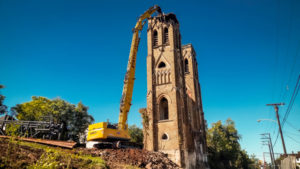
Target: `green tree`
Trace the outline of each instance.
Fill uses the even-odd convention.
[[[249,168],[252,162],[247,154],[245,150],[241,150],[239,142],[241,136],[239,135],[234,123],[231,119],[227,119],[224,125],[221,121],[212,124],[212,127],[207,130],[207,143],[209,155],[209,164],[211,169],[245,169]]]
[[[7,106],[3,104],[3,102],[5,98],[6,97],[0,94],[0,115],[4,114],[7,110]],[[3,89],[4,87],[5,86],[0,84],[0,89]]]
[[[263,165],[263,162],[257,158],[253,153],[250,157],[251,164],[249,165],[251,165],[253,169],[259,169],[262,167],[259,167]]]
[[[136,126],[137,125],[132,125],[127,129],[129,129],[129,133],[131,138],[131,141],[142,145],[143,143],[143,133],[142,129]]]
[[[33,96],[32,101],[20,104],[18,104],[11,109],[15,112],[17,119],[22,120],[29,120],[33,121],[44,120],[44,117],[49,116],[47,117],[52,117],[52,120],[57,123],[63,123],[64,125],[65,132],[63,136],[64,139],[68,139],[71,138],[77,140],[78,133],[83,133],[86,129],[94,120],[92,116],[88,114],[88,108],[80,102],[77,105],[71,104],[59,98],[53,99],[51,100],[47,98],[43,97],[39,97]]]

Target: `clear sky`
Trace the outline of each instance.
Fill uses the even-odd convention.
[[[182,44],[191,43],[196,49],[205,116],[209,125],[219,120],[233,119],[239,132],[242,136],[241,146],[250,153],[262,158],[262,152],[266,152],[267,148],[262,146],[259,133],[270,132],[274,142],[278,129],[276,123],[265,121],[258,123],[257,119],[276,119],[274,110],[264,104],[278,102],[284,102],[288,104],[298,76],[300,71],[300,0],[226,0],[176,1],[170,0],[152,1],[130,0],[126,1],[72,0],[43,0],[11,1],[0,0],[0,83],[7,87],[0,92],[7,97],[4,103],[11,107],[19,103],[30,101],[32,96],[44,96],[50,98],[59,97],[75,104],[81,101],[89,107],[89,113],[93,115],[97,122],[109,120],[116,123],[118,119],[119,106],[132,35],[132,29],[136,22],[137,17],[154,4],[158,4],[165,13],[174,12],[179,20],[182,37]],[[136,77],[132,105],[128,120],[129,124],[136,124],[141,127],[141,119],[137,109],[146,107],[146,31],[143,31],[138,56]],[[298,96],[287,120],[291,125],[285,124],[284,131],[288,152],[295,151],[300,151],[300,132],[295,129],[300,129],[300,96]],[[275,146],[275,152],[283,153],[280,139]],[[287,106],[282,106],[280,110],[280,117],[284,116]]]

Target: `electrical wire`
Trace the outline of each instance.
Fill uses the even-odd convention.
[[[278,74],[278,68],[277,64],[278,66],[279,50],[279,33],[280,17],[280,0],[278,0],[277,3],[277,14],[276,19],[277,17],[276,33],[275,48],[275,65],[274,78],[272,88],[273,86],[272,95],[272,99],[274,99],[275,84],[277,84],[276,81],[277,83],[276,79],[277,80],[276,78]],[[275,144],[273,144],[275,147],[278,137],[278,133],[276,139]]]
[[[276,127],[275,125],[275,129],[274,127],[274,123],[267,123],[265,126],[265,131],[269,131],[273,129],[274,128],[275,131]],[[273,107],[269,107],[268,118],[269,119],[273,119],[272,114],[273,116]]]
[[[292,140],[298,143],[300,143],[300,142],[290,136],[286,134],[286,136],[290,138]]]
[[[290,101],[286,112],[282,121],[282,128],[283,128],[286,121],[288,117],[293,106],[294,102],[296,98],[300,87],[300,82],[299,84],[300,79],[300,75],[299,74],[298,79],[294,90]]]
[[[291,39],[291,35],[293,22],[294,14],[294,0],[291,0],[290,9],[291,7],[289,19],[288,31],[287,35],[288,39],[286,52],[286,58],[289,58]],[[283,96],[283,91],[284,93],[285,94],[286,94],[286,90],[284,90],[285,86],[284,88],[284,79],[281,84],[280,100],[282,100]],[[283,73],[285,73],[287,69],[287,59],[284,60],[286,61],[283,68]],[[290,77],[289,78],[290,80]]]
[[[286,125],[287,124],[291,127],[297,131],[300,131],[299,129],[290,123],[291,122],[286,121]]]
[[[296,54],[294,56],[292,63],[291,69],[288,80],[287,84],[288,84],[290,83],[293,76],[295,70],[295,66],[297,61],[297,56],[299,55],[300,49],[300,40],[299,42],[296,50]],[[285,99],[287,96],[287,91],[283,94],[282,99]]]
[[[273,88],[272,93],[272,99],[274,99],[275,90],[277,88],[276,86],[277,82],[278,78],[277,80],[278,73],[279,53],[279,33],[280,17],[280,0],[278,0],[277,9],[277,17],[276,15],[277,20],[276,31],[275,48],[275,60],[274,58],[275,62],[274,64],[275,71],[274,69],[273,79],[274,77],[272,88]],[[274,101],[276,100],[272,100]]]
[[[299,137],[300,135],[300,133],[298,133],[298,134],[287,131],[284,131],[284,133],[286,133]]]
[[[285,121],[286,123],[286,119],[287,119],[291,109],[294,103],[294,101],[298,93],[300,86],[299,88],[300,84],[299,86],[300,82],[299,84],[300,79],[300,75],[299,75],[294,91],[289,104],[288,107],[288,108],[285,114],[281,124],[282,128],[283,128]],[[279,136],[279,130],[277,133],[276,139],[273,145],[274,145],[274,148],[276,144]]]
[[[275,147],[278,139],[279,137],[279,132],[278,130],[276,138],[274,142],[273,147]]]

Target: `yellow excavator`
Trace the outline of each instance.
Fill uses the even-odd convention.
[[[132,96],[135,76],[136,60],[137,53],[140,39],[139,34],[147,20],[153,13],[158,12],[158,15],[161,15],[161,10],[159,6],[155,5],[147,10],[145,13],[140,16],[133,30],[133,34],[131,46],[127,68],[127,71],[125,77],[122,95],[120,106],[119,121],[117,125],[113,125],[108,122],[102,122],[93,124],[88,126],[87,142],[86,147],[89,148],[112,148],[110,147],[123,148],[130,147],[134,146],[133,143],[129,142],[130,138],[128,130],[127,118],[131,105]]]

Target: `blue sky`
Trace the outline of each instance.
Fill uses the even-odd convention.
[[[165,13],[174,12],[179,20],[182,37],[182,44],[191,43],[196,49],[205,116],[209,125],[219,120],[233,119],[239,132],[242,136],[241,146],[250,153],[262,158],[262,152],[266,152],[267,148],[261,146],[259,133],[270,132],[274,141],[278,130],[276,124],[269,121],[257,122],[260,118],[275,119],[274,110],[264,104],[278,102],[284,102],[288,103],[300,71],[299,49],[300,41],[300,2],[296,0],[247,0],[175,1],[164,0],[158,1],[98,1],[94,0],[82,1],[77,0],[63,1],[54,0],[50,1],[8,1],[0,0],[0,83],[7,87],[0,92],[7,97],[4,103],[11,107],[19,103],[30,101],[32,96],[44,96],[50,98],[59,97],[75,104],[81,101],[89,107],[89,111],[95,118],[97,122],[109,120],[114,122],[118,121],[119,105],[132,35],[131,31],[135,24],[137,17],[154,4],[158,4]],[[146,107],[146,31],[143,31],[137,61],[137,70],[132,105],[128,120],[129,124],[136,124],[141,126],[141,119],[137,109]],[[300,132],[285,123],[284,130],[288,152],[295,151],[300,151]],[[300,129],[300,100],[299,95],[287,120],[293,127]],[[279,139],[275,147],[275,152],[282,153],[282,147]],[[282,106],[279,115],[284,116],[287,106]]]

